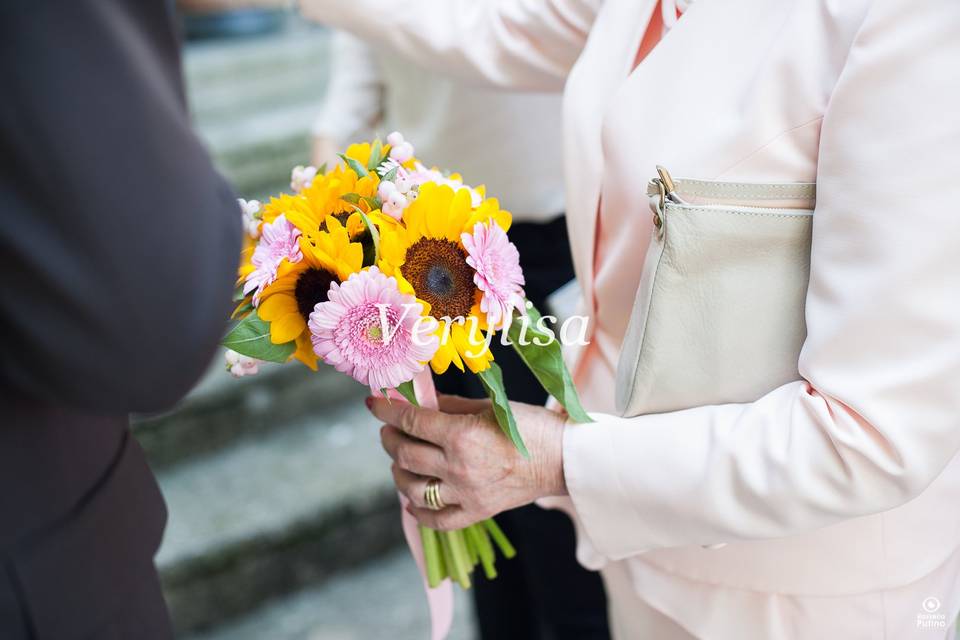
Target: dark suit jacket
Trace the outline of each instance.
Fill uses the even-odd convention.
[[[128,434],[127,414],[168,408],[191,387],[206,367],[225,325],[240,247],[240,214],[230,191],[190,128],[180,71],[179,46],[166,0],[3,0],[0,4],[0,639],[36,638],[167,637],[170,632],[159,600],[152,560],[166,519],[163,501],[140,449]]]

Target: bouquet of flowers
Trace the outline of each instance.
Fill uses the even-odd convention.
[[[224,339],[228,369],[237,376],[256,373],[258,361],[285,362],[295,359],[316,371],[320,361],[370,387],[373,392],[418,404],[435,402],[436,398],[419,397],[414,382],[427,378],[420,395],[433,394],[428,365],[436,374],[444,373],[451,365],[478,376],[489,395],[498,425],[524,456],[528,455],[512,413],[502,375],[488,346],[495,335],[513,346],[541,383],[576,422],[590,421],[582,408],[553,330],[525,298],[518,250],[507,238],[512,216],[480,187],[467,186],[460,176],[425,167],[415,156],[412,144],[394,132],[385,141],[350,145],[335,168],[298,167],[293,170],[290,194],[282,194],[265,203],[241,201],[248,239],[239,273],[237,323]],[[480,564],[489,578],[496,577],[494,548],[509,558],[516,552],[492,519],[459,531],[437,532],[420,526],[428,585],[435,587],[448,577],[469,588],[471,572]]]

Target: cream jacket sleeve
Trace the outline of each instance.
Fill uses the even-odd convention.
[[[753,403],[705,407],[628,419],[596,414],[597,424],[571,425],[564,435],[564,466],[570,494],[590,541],[601,554],[616,560],[657,548],[787,536],[901,505],[924,491],[960,449],[960,74],[960,10],[916,11],[908,3],[876,0],[855,39],[822,121],[810,283],[806,311],[808,334],[798,364],[803,380],[782,386]]]
[[[376,127],[382,116],[383,87],[379,66],[372,51],[365,43],[348,33],[336,32],[330,40],[330,76],[323,105],[310,130],[314,136],[329,138],[341,148],[352,142],[366,138]]]
[[[470,80],[477,80],[509,88],[543,91],[561,91],[568,72],[580,53],[601,0],[499,0],[495,1],[457,0],[406,0],[400,5],[389,0],[300,0],[302,13],[310,19],[349,31],[365,40],[389,47],[422,66]]]

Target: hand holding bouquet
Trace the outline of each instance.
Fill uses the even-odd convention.
[[[488,345],[496,337],[513,346],[547,391],[562,404],[573,421],[589,422],[563,361],[559,341],[536,309],[525,299],[518,250],[507,238],[512,216],[482,189],[465,185],[460,176],[426,168],[414,155],[413,146],[396,132],[384,144],[378,141],[349,146],[334,169],[299,167],[293,170],[292,194],[279,195],[263,206],[256,202],[242,202],[249,240],[240,273],[236,327],[223,339],[228,351],[228,368],[238,376],[256,372],[256,359],[283,363],[295,358],[315,371],[321,361],[369,386],[377,395],[401,397],[414,404],[435,402],[431,384],[414,385],[430,376],[427,364],[438,374],[453,366],[476,374],[489,394],[498,426],[524,456],[528,454],[509,403],[502,376]],[[436,587],[446,576],[469,588],[471,571],[480,564],[488,577],[495,577],[494,545],[508,558],[515,552],[492,519],[455,531],[436,532],[421,526],[428,582]]]

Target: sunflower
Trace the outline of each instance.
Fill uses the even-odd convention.
[[[310,334],[307,328],[307,321],[316,304],[326,301],[331,283],[343,283],[351,274],[361,270],[363,259],[363,246],[358,242],[351,242],[347,231],[334,217],[325,223],[326,229],[303,234],[300,243],[303,259],[293,265],[286,260],[279,266],[276,280],[262,291],[257,311],[260,318],[270,323],[271,340],[275,345],[296,341],[294,357],[313,369],[317,369],[317,357],[313,351]]]
[[[310,208],[310,204],[304,197],[299,194],[287,194],[285,193],[271,198],[263,207],[262,214],[262,221],[265,223],[272,223],[279,215],[285,215],[289,221],[292,215],[298,215],[312,221],[313,214]]]
[[[474,281],[474,271],[466,262],[467,253],[461,241],[461,234],[472,229],[477,222],[500,225],[504,230],[509,228],[511,217],[509,212],[501,210],[495,198],[483,201],[477,209],[473,208],[470,190],[426,182],[420,188],[417,197],[403,213],[404,226],[381,226],[380,268],[385,274],[395,276],[402,292],[414,294],[424,304],[428,313],[440,321],[441,345],[430,362],[435,372],[444,373],[451,363],[463,371],[464,363],[475,373],[486,370],[493,358],[484,340],[483,332],[487,327],[485,315],[480,309],[481,293]]]
[[[288,219],[302,229],[319,230],[329,217],[333,217],[346,227],[352,239],[364,232],[365,227],[360,216],[356,211],[358,207],[367,214],[374,208],[370,204],[376,196],[380,178],[374,174],[360,176],[350,167],[338,166],[326,174],[316,177],[310,186],[301,192],[302,203],[292,216],[288,213]],[[354,194],[355,203],[343,198],[349,194]]]

